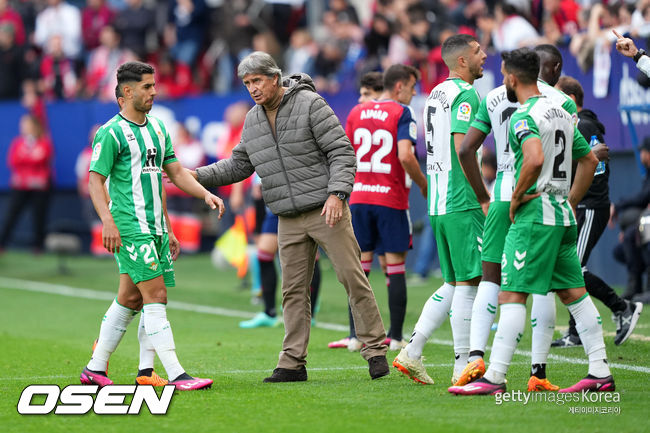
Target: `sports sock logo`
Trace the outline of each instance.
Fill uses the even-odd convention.
[[[143,403],[148,407],[150,413],[154,415],[162,415],[167,413],[174,393],[175,385],[164,385],[160,398],[152,385],[110,385],[100,388],[96,385],[70,385],[61,389],[56,385],[29,385],[22,392],[17,407],[18,413],[25,415],[43,415],[53,413],[57,415],[82,415],[92,411],[99,415],[136,415],[140,413]],[[126,396],[132,396],[131,403],[125,403]],[[40,403],[44,395],[45,401]],[[39,396],[35,401],[35,396]]]

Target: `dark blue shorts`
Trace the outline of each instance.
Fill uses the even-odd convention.
[[[362,252],[372,251],[380,255],[387,252],[396,253],[405,252],[412,247],[411,222],[408,210],[400,210],[378,205],[360,204],[354,204],[350,206],[352,216],[352,220],[355,236]]]
[[[261,233],[265,233],[276,234],[278,233],[278,216],[274,214],[267,208],[266,211],[266,215],[263,221],[261,229]]]

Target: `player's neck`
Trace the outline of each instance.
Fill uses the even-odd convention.
[[[537,86],[537,83],[533,83],[528,85],[520,85],[516,92],[517,97],[519,104],[523,104],[530,98],[536,96],[542,96]]]
[[[450,70],[449,77],[450,78],[457,78],[462,80],[472,85],[474,81],[474,78],[473,78],[468,70]]]
[[[127,105],[119,113],[126,119],[136,124],[141,125],[146,122],[146,113],[141,111],[135,110],[134,108]]]

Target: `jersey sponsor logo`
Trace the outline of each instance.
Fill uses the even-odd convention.
[[[469,121],[472,109],[470,104],[468,102],[464,102],[459,105],[459,106],[457,114],[457,120],[465,121]]]
[[[378,120],[385,121],[389,114],[386,111],[374,109],[365,109],[367,110],[362,110],[360,116],[360,120],[369,119],[374,119]],[[375,105],[375,109],[379,107],[379,105]]]
[[[360,182],[356,182],[353,187],[353,191],[368,192],[373,192],[377,193],[388,194],[391,189],[391,187],[379,184],[371,185],[364,184]]]
[[[70,385],[61,389],[56,385],[29,385],[22,392],[17,405],[18,412],[22,415],[43,415],[53,413],[57,415],[83,415],[91,411],[99,415],[135,415],[140,413],[144,402],[151,414],[156,415],[162,415],[167,413],[175,390],[175,385],[165,385],[159,398],[153,386],[117,385],[109,385],[101,388],[97,385]],[[132,396],[129,403],[125,403],[126,396]],[[34,396],[45,397],[45,401],[41,403],[42,399]]]
[[[155,162],[157,154],[157,148],[148,148],[144,165],[143,169],[143,173],[160,173],[160,168],[156,166],[156,162]]]
[[[101,152],[101,146],[102,148],[101,142],[97,142],[94,147],[93,150],[91,158],[91,161],[96,161],[99,159]]]
[[[415,141],[417,140],[417,126],[415,122],[410,122],[409,127],[409,134],[412,140]]]

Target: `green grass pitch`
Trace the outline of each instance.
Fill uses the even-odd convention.
[[[643,314],[633,338],[618,348],[613,343],[614,326],[607,308],[596,302],[603,319],[608,353],[621,403],[599,403],[505,402],[498,406],[494,397],[455,397],[447,393],[452,369],[451,333],[448,322],[436,332],[424,352],[429,373],[437,383],[432,386],[417,385],[392,369],[390,376],[371,382],[366,363],[358,353],[328,349],[327,342],[344,337],[343,329],[347,319],[346,296],[327,261],[323,260],[322,300],[316,326],[311,333],[308,361],[309,382],[293,384],[262,384],[262,380],[274,369],[283,336],[283,328],[241,330],[237,323],[261,309],[251,304],[250,291],[240,289],[234,271],[215,270],[207,255],[181,256],[176,265],[178,287],[169,290],[170,307],[168,312],[180,361],[190,374],[215,379],[211,390],[175,394],[167,416],[152,416],[145,407],[139,416],[100,416],[93,414],[78,416],[20,416],[16,408],[21,391],[30,384],[78,384],[80,371],[89,359],[91,344],[97,336],[101,318],[116,292],[117,278],[114,260],[83,257],[69,259],[70,274],[58,275],[56,257],[9,252],[0,257],[0,429],[4,432],[158,432],[162,431],[221,432],[531,432],[613,432],[648,431],[647,405],[650,382],[650,311]],[[586,374],[585,356],[582,348],[554,350],[547,371],[553,383],[568,387]],[[116,383],[132,384],[137,370],[138,350],[136,324],[132,324],[110,362],[110,376]],[[530,329],[528,325],[508,375],[508,390],[525,390],[529,369]],[[427,287],[410,287],[405,332],[410,332],[426,299],[441,283],[433,278]],[[388,322],[387,299],[384,277],[375,269],[370,277],[384,320]],[[571,413],[572,408],[608,408],[619,413]],[[567,310],[558,303],[558,325],[567,325]],[[165,377],[164,370],[157,360],[156,371]],[[397,352],[388,352],[389,363]],[[192,311],[205,305],[204,312]]]

